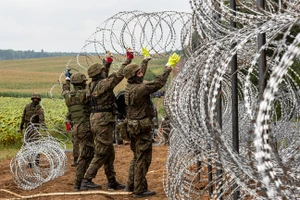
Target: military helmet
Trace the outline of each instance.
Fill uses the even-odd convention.
[[[73,84],[79,84],[85,82],[83,81],[87,81],[87,80],[86,76],[82,73],[75,73],[74,75],[73,73],[70,79],[70,82]]]
[[[98,63],[95,63],[91,65],[88,69],[88,74],[89,78],[92,78],[99,74],[102,70],[103,69],[105,68],[104,65],[102,65]]]
[[[31,97],[31,100],[36,99],[42,100],[41,99],[41,95],[38,93],[33,93]]]
[[[125,77],[125,78],[129,79],[130,78],[134,76],[135,76],[136,72],[140,69],[140,66],[136,64],[132,63],[128,65],[124,68],[123,72]]]

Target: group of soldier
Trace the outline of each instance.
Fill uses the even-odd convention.
[[[108,190],[122,190],[132,192],[136,198],[154,195],[157,193],[148,189],[146,177],[152,158],[152,128],[153,124],[152,119],[154,117],[153,106],[150,95],[163,87],[166,83],[169,75],[175,65],[179,61],[180,57],[175,53],[170,57],[162,74],[157,76],[155,80],[147,82],[143,81],[144,75],[147,69],[148,63],[151,58],[148,50],[144,48],[141,50],[144,57],[140,65],[131,62],[134,58],[134,54],[132,49],[128,48],[126,52],[126,59],[122,64],[117,72],[109,73],[110,67],[113,61],[113,55],[107,50],[106,57],[104,64],[96,63],[92,64],[88,69],[88,75],[91,80],[88,84],[88,80],[83,73],[77,73],[71,74],[68,69],[65,74],[66,80],[61,91],[68,109],[68,115],[72,122],[72,137],[79,142],[79,152],[78,157],[74,156],[74,166],[76,165],[76,174],[74,187],[75,191],[101,189],[101,185],[97,184],[91,180],[95,178],[98,171],[103,165],[105,174],[108,181],[107,186]],[[113,137],[116,111],[114,89],[125,77],[127,80],[127,85],[125,89],[125,101],[127,108],[127,131],[130,136],[130,148],[133,153],[133,158],[130,163],[127,181],[126,185],[119,183],[116,179],[116,173],[114,169],[115,152],[113,144]],[[41,107],[35,107],[31,112],[38,114],[43,111]],[[24,129],[24,116],[30,115],[25,113],[26,107],[22,118],[21,129]],[[32,96],[33,103],[42,99]],[[44,123],[44,119],[40,119],[40,123]]]

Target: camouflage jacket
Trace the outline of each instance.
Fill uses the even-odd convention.
[[[137,119],[135,120],[143,119],[147,117],[151,118],[152,119],[155,115],[150,95],[154,92],[158,91],[160,89],[166,84],[168,77],[170,73],[166,68],[163,73],[157,77],[154,81],[145,82],[145,81],[139,84],[137,83],[128,83],[125,90],[125,102],[127,106],[127,118],[130,119]]]
[[[67,105],[68,109],[69,118],[72,120],[72,123],[77,124],[83,122],[89,122],[90,120],[89,115],[90,117],[90,112],[89,101],[86,94],[87,90],[84,88],[76,86],[71,91],[70,88],[70,81],[66,81],[66,82],[63,86],[63,90],[62,95],[64,96],[66,105]]]
[[[21,126],[23,126],[25,123],[26,127],[27,125],[30,121],[33,123],[40,123],[41,125],[45,125],[44,112],[44,110],[40,104],[36,105],[32,103],[28,104],[27,104],[24,109],[21,122]]]
[[[95,114],[94,118],[98,118],[97,119],[101,125],[104,125],[110,122],[115,122],[115,120],[114,111],[116,106],[115,103],[115,96],[113,91],[116,85],[120,83],[124,77],[123,72],[124,67],[129,64],[131,63],[131,59],[125,59],[127,60],[123,63],[118,71],[111,74],[106,78],[90,82],[88,86],[88,92],[87,96],[90,98],[92,115]],[[93,120],[93,116],[91,118]],[[107,72],[109,71],[108,69]]]

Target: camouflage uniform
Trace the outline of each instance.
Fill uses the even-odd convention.
[[[127,117],[128,121],[127,130],[131,136],[131,140],[130,147],[134,154],[134,156],[130,164],[128,177],[127,182],[127,191],[132,191],[136,194],[140,194],[144,193],[148,191],[148,187],[146,177],[152,158],[152,136],[151,132],[153,124],[152,119],[155,115],[150,95],[154,92],[159,90],[165,85],[169,75],[171,71],[164,69],[166,70],[153,81],[138,83],[131,76],[128,80],[128,83],[125,90],[125,101],[127,105]],[[143,60],[140,70],[144,75],[147,67],[147,60]],[[125,67],[124,72],[125,77],[128,78],[125,73],[126,69]]]
[[[73,131],[73,123],[71,118],[71,114],[69,111],[66,116],[66,119],[69,124],[70,124],[72,129],[71,128],[72,138],[73,149],[73,153],[74,163],[73,161],[72,166],[77,166],[77,162],[79,155],[79,147],[80,141],[75,133],[77,132]],[[65,86],[66,88],[66,85]]]
[[[70,81],[67,80],[63,86],[63,90],[62,94],[65,98],[65,102],[68,108],[68,112],[70,113],[72,121],[72,134],[78,139],[79,143],[79,152],[78,165],[76,169],[76,178],[74,187],[75,191],[80,189],[80,185],[86,171],[93,157],[94,153],[94,149],[93,136],[91,131],[90,120],[89,118],[90,114],[89,102],[86,93],[86,88],[82,85],[74,85],[72,79],[75,74],[71,76],[71,82],[74,86],[72,90],[70,90]]]
[[[94,178],[101,167],[103,165],[108,182],[112,181],[115,182],[115,178],[116,174],[114,168],[115,153],[113,145],[113,136],[115,120],[115,96],[113,90],[117,84],[121,82],[124,77],[123,74],[123,68],[132,61],[131,59],[127,59],[120,68],[118,72],[112,74],[106,78],[98,79],[97,78],[92,80],[88,87],[92,104],[92,108],[90,117],[92,130],[94,138],[95,148],[95,154],[93,159],[89,167],[86,172],[84,177],[86,180],[90,180]],[[105,69],[107,75],[111,63],[105,62]]]
[[[25,128],[26,131],[26,128],[31,124],[29,123],[33,123],[33,125],[37,127],[40,125],[45,128],[44,110],[40,104],[33,101],[32,103],[26,105],[23,112],[22,116],[21,123],[20,127],[21,131]],[[37,134],[36,131],[31,131],[27,132],[25,136],[26,136],[25,141],[34,141],[39,138],[36,134]],[[31,100],[35,99],[35,98],[40,100],[41,98],[39,94],[34,93],[31,98]]]

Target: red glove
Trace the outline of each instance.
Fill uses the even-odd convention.
[[[65,123],[66,127],[66,131],[71,131],[71,124],[68,122]]]
[[[113,62],[113,58],[111,57],[107,57],[106,60],[107,63],[112,63]]]
[[[132,48],[128,48],[126,54],[126,56],[127,58],[132,60],[134,57],[134,52]]]
[[[112,63],[113,61],[113,57],[111,52],[110,51],[106,51],[106,62],[108,63]]]

